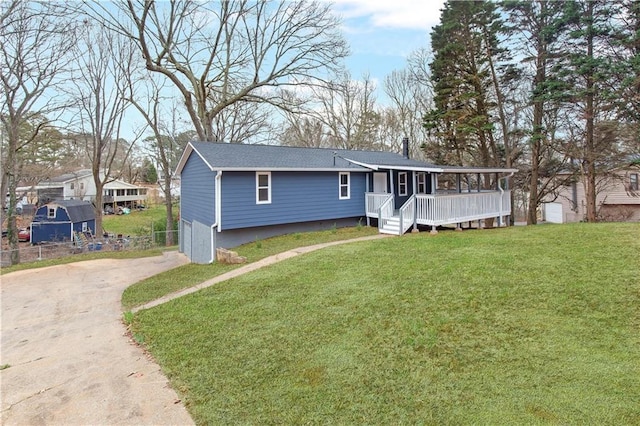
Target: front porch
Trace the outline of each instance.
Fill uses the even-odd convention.
[[[389,234],[402,235],[410,229],[417,229],[418,225],[431,226],[434,231],[436,226],[452,225],[458,226],[465,222],[494,218],[500,227],[505,217],[511,215],[510,190],[486,191],[464,193],[438,192],[434,194],[414,194],[401,206],[396,209],[394,194],[367,192],[365,197],[367,222],[371,218],[377,218],[380,232]]]

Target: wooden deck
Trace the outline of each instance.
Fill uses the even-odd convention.
[[[407,202],[396,210],[392,194],[366,193],[366,213],[368,217],[377,218],[380,232],[401,235],[415,225],[437,226],[467,222],[491,218],[502,218],[511,214],[510,191],[489,191],[462,193],[418,194],[411,196]]]

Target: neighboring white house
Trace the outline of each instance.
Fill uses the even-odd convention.
[[[61,175],[48,180],[39,182],[34,188],[37,192],[39,204],[55,200],[70,200],[95,201],[97,192],[91,171],[86,169],[75,172]],[[115,207],[120,206],[132,207],[146,203],[147,195],[147,188],[127,183],[120,180],[115,180],[104,185],[103,192],[103,204]]]
[[[596,201],[598,212],[598,219],[606,221],[624,221],[635,222],[640,221],[640,164],[631,164],[618,169],[606,177],[598,177],[597,182],[597,194]],[[543,207],[544,220],[548,222],[557,223],[580,222],[586,218],[586,199],[583,181],[579,179],[559,188],[556,193],[546,198]]]

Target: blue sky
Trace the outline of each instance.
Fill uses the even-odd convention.
[[[332,8],[343,21],[343,33],[350,45],[352,55],[346,60],[353,79],[361,79],[363,74],[368,73],[380,85],[384,77],[394,70],[405,68],[407,55],[418,49],[429,46],[429,35],[432,27],[438,23],[445,0],[334,0]]]

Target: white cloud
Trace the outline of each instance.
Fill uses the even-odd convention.
[[[335,0],[333,8],[337,14],[341,16],[348,28],[354,24],[359,28],[363,23],[358,21],[365,20],[368,26],[388,29],[427,30],[440,21],[440,11],[444,4],[444,0]]]

